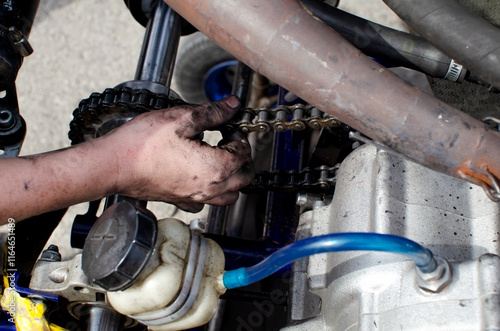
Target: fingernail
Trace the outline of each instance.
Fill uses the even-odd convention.
[[[223,101],[230,107],[234,109],[235,108],[239,107],[240,103],[239,99],[235,96],[229,96],[222,100]]]

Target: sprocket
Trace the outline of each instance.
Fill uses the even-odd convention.
[[[179,105],[185,105],[186,103],[178,97],[176,93],[172,91],[169,95],[158,93],[154,93],[145,89],[133,89],[126,87],[120,88],[109,88],[101,93],[92,93],[89,98],[82,100],[74,111],[68,135],[73,145],[99,137],[130,120],[141,113],[173,107]]]

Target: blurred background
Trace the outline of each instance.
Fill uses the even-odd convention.
[[[92,92],[102,92],[105,88],[113,87],[122,82],[133,79],[145,29],[135,21],[122,0],[68,0],[62,1],[42,0],[29,40],[34,50],[33,54],[25,59],[17,80],[17,84],[20,112],[27,122],[28,130],[21,154],[25,155],[44,152],[69,146],[67,134],[73,111],[81,99],[87,98]],[[398,29],[407,28],[385,5],[382,1],[350,0],[341,0],[339,7],[356,14]],[[68,229],[75,215],[85,213],[87,205],[83,204],[71,208],[50,241],[59,245],[65,259],[70,254]],[[158,218],[172,216],[188,221],[196,216],[177,213],[176,208],[165,204],[154,203],[152,208]],[[206,208],[200,215],[206,215]]]

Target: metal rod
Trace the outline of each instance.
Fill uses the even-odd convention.
[[[135,76],[135,81],[126,83],[132,83],[138,86],[141,86],[140,82],[150,82],[159,84],[170,87],[178,47],[181,34],[182,22],[182,18],[163,1],[158,1],[158,4],[151,19],[148,23],[138,64]],[[128,200],[141,207],[146,208],[147,202],[129,198],[118,195],[114,195],[106,198],[105,209],[109,207],[113,204],[123,200]],[[150,87],[141,87],[145,89]]]
[[[208,220],[208,233],[217,234],[224,234],[227,226],[231,227],[231,232],[234,233],[240,234],[242,225],[241,218],[239,214],[235,217],[229,219],[230,224],[228,226],[228,216],[235,213],[230,213],[230,207],[226,206],[210,206],[207,222]],[[231,93],[239,98],[242,106],[247,105],[249,98],[249,93],[252,81],[253,74],[253,70],[242,62],[238,62]],[[242,202],[241,196],[240,198],[233,207],[232,210],[236,209]]]
[[[164,1],[159,1],[153,16],[148,24],[145,35],[142,49],[135,77],[135,80],[155,82],[169,87],[172,78],[176,55],[181,33],[181,28],[182,24],[181,17],[169,7]]]
[[[253,71],[252,69],[242,62],[238,62],[236,73],[233,84],[231,93],[239,98],[242,105],[247,105],[249,97],[250,88],[252,83]]]
[[[207,224],[208,222],[206,233],[217,234],[225,234],[226,221],[229,207],[225,206],[210,206],[209,211],[207,218]]]
[[[117,331],[122,330],[124,323],[124,317],[111,309],[98,306],[89,305],[82,308],[81,315],[81,320],[85,327],[85,331],[98,331],[102,330],[111,331]]]
[[[299,208],[296,204],[297,195],[294,193],[269,192],[267,203],[265,225],[264,233],[266,238],[281,244],[286,244],[294,241],[299,215]],[[289,131],[285,132],[275,132],[271,170],[289,170],[301,171],[303,165],[304,149],[306,136],[306,132],[302,131]],[[292,96],[291,100],[287,101],[287,96],[289,92],[280,86],[278,105],[289,105],[297,103],[306,103],[297,97]]]

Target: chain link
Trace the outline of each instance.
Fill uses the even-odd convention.
[[[240,111],[240,116],[230,124],[238,127],[241,131],[246,133],[255,132],[266,132],[272,130],[280,132],[291,130],[299,131],[304,130],[308,127],[315,129],[320,129],[326,127],[337,127],[342,124],[333,117],[322,112],[318,109],[312,106],[306,106],[301,104],[297,104],[292,106],[280,106],[273,108],[269,107],[245,108]]]
[[[297,193],[301,192],[320,193],[332,193],[336,180],[336,172],[339,166],[330,167],[325,165],[315,168],[305,168],[300,171],[261,171],[257,172],[253,182],[242,190],[243,193],[255,193],[271,191],[276,192],[280,192]]]

